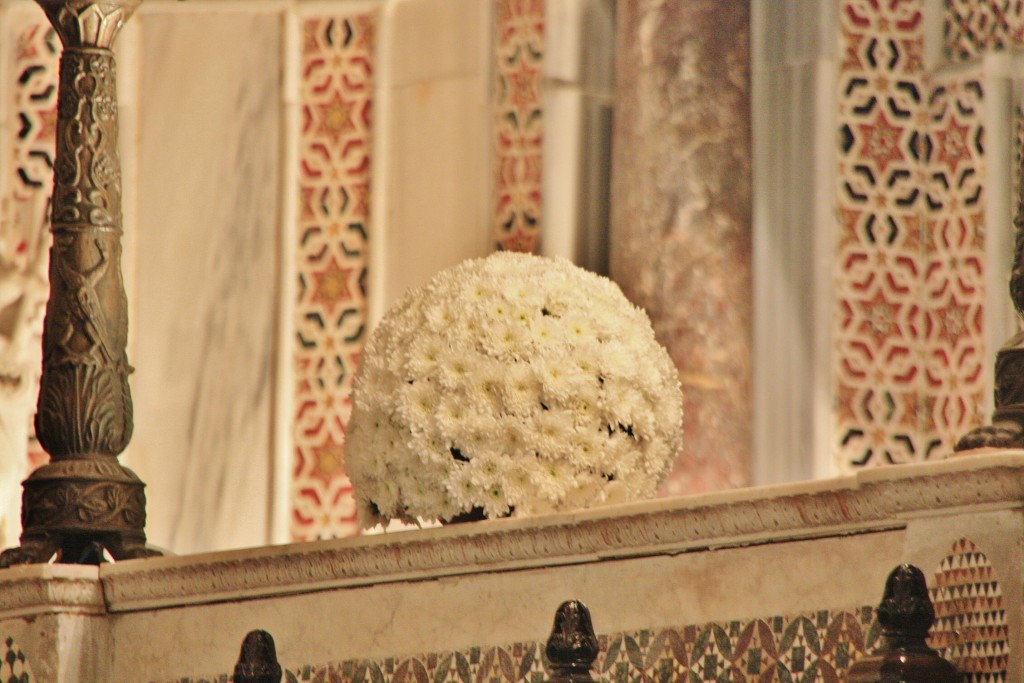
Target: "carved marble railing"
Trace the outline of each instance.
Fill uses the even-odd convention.
[[[880,645],[882,630],[873,612],[891,567],[907,562],[922,568],[937,608],[932,644],[953,661],[992,674],[988,680],[1020,681],[1024,668],[1012,634],[1024,626],[1024,451],[873,470],[837,480],[727,492],[530,519],[495,520],[454,527],[183,557],[154,558],[93,567],[52,565],[19,566],[0,573],[0,639],[30,667],[35,681],[200,681],[228,675],[243,635],[257,628],[273,632],[282,666],[302,681],[344,670],[354,677],[391,683],[402,677],[502,678],[514,683],[545,672],[539,637],[548,632],[552,610],[568,597],[578,597],[592,609],[601,644],[594,677],[654,675],[660,665],[688,671],[713,660],[725,671],[763,667],[841,672]]]

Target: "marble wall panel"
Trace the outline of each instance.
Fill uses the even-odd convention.
[[[546,4],[542,91],[544,131],[542,154],[541,192],[543,199],[544,230],[539,250],[542,255],[564,257],[584,268],[602,274],[608,273],[608,224],[612,106],[614,95],[614,0],[559,0]]]
[[[180,553],[267,543],[272,431],[272,381],[276,349],[279,228],[282,19],[277,13],[160,12],[158,7],[133,18],[141,30],[138,132],[138,225],[129,227],[136,247],[126,260],[135,271],[133,363],[138,367],[131,384],[136,402],[136,434],[123,460],[148,482],[150,542]]]
[[[671,495],[740,486],[749,482],[752,414],[751,381],[751,234],[750,9],[748,3],[707,0],[674,0],[653,4],[620,0],[617,6],[616,82],[617,86],[613,128],[611,222],[611,274],[631,300],[648,311],[658,338],[668,349],[680,371],[684,395],[685,445],[664,490]]]
[[[425,284],[436,272],[466,259],[483,256],[493,250],[491,148],[491,43],[493,3],[476,0],[401,0],[390,5],[381,25],[375,111],[373,216],[374,222],[368,290],[371,325],[409,288]]]

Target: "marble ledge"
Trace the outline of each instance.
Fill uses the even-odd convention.
[[[33,609],[34,599],[51,608],[67,603],[72,609],[123,612],[282,596],[339,588],[551,566],[592,563],[608,559],[654,556],[793,540],[839,536],[858,532],[902,529],[915,519],[970,512],[1024,508],[1024,450],[973,454],[944,461],[873,469],[838,479],[730,491],[647,502],[544,517],[487,521],[465,525],[225,552],[121,562],[96,568],[39,566],[0,571],[0,619]],[[66,587],[41,588],[53,581]]]
[[[30,617],[48,614],[86,614],[101,615],[108,612],[98,567],[60,564],[40,564],[36,565],[26,565],[0,570],[0,618]]]

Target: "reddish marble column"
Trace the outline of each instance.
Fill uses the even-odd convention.
[[[751,156],[749,3],[744,0],[618,0],[611,212],[611,273],[630,299],[647,310],[657,334],[679,367],[685,399],[685,446],[663,491],[669,495],[743,486],[749,481],[752,434],[751,187]]]

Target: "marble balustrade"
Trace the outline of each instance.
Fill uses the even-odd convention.
[[[773,668],[825,681],[878,643],[879,631],[872,614],[889,571],[903,561],[918,565],[928,578],[938,616],[932,639],[954,660],[997,681],[1020,680],[1021,658],[1010,635],[1022,627],[1024,452],[1009,452],[867,471],[835,480],[723,492],[532,519],[511,519],[366,537],[129,562],[93,567],[42,565],[17,568],[0,573],[0,637],[11,653],[1,671],[29,672],[31,681],[226,681],[245,633],[260,627],[275,635],[279,657],[291,680],[402,681],[407,679],[536,681],[545,671],[538,647],[549,634],[553,610],[566,598],[578,597],[590,607],[603,649],[596,666],[606,679],[671,671],[738,672],[748,681]]]

